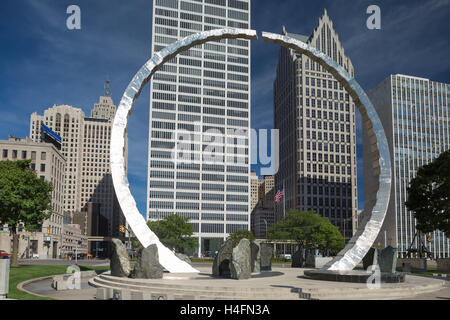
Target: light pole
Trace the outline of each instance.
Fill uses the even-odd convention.
[[[265,237],[267,241],[268,233],[268,227],[267,220],[266,219],[262,220],[265,222],[266,230],[266,237]]]
[[[75,256],[75,260],[77,266],[77,253],[78,241],[76,241]]]

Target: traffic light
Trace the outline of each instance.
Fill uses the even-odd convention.
[[[47,233],[50,234],[50,227],[47,228]]]
[[[427,242],[430,242],[428,243],[432,242],[432,239],[430,235],[428,235],[427,238]]]
[[[121,225],[119,228],[120,232],[125,233],[125,227]]]

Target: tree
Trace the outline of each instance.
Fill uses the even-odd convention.
[[[291,210],[286,214],[285,218],[274,225],[270,227],[269,239],[276,240],[292,240],[297,242],[301,249],[317,249],[322,252],[327,251],[334,254],[344,248],[345,244],[344,240],[338,228],[330,223],[328,218],[321,217],[313,211],[307,211]]]
[[[35,173],[30,167],[31,160],[22,160],[18,161],[0,161],[0,224],[8,224],[11,231],[13,240],[12,267],[18,267],[18,247],[19,241],[17,231],[17,227],[21,222],[26,229],[32,232],[38,231],[44,220],[48,219],[51,215],[51,193],[53,189],[52,184],[37,177]]]
[[[182,218],[176,214],[169,216],[163,220],[155,221],[150,221],[147,223],[149,227],[158,237],[163,244],[172,250],[175,249],[177,252],[184,253],[186,249],[194,248],[198,246],[197,240],[195,238],[191,238],[194,232],[192,225],[188,223],[189,218]]]
[[[248,230],[239,230],[235,232],[230,234],[230,236],[233,242],[233,246],[236,247],[243,238],[247,239],[251,242],[252,242],[256,239],[255,238],[252,232]]]
[[[404,203],[408,209],[413,212],[417,222],[416,229],[424,233],[429,233],[439,229],[449,235],[450,233],[450,150],[447,150],[432,162],[419,168],[416,177],[411,180],[409,188],[407,189],[408,195],[408,200]]]

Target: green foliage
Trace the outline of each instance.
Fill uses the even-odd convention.
[[[286,215],[284,219],[272,226],[271,226],[268,237],[273,240],[291,240],[295,241],[307,249],[317,249],[323,252],[328,250],[332,253],[336,253],[343,249],[345,244],[342,236],[337,227],[331,224],[328,218],[321,217],[312,211],[306,211],[290,210]]]
[[[182,218],[177,215],[171,215],[163,220],[155,221],[150,221],[147,223],[149,227],[158,237],[162,243],[166,246],[171,249],[175,249],[177,252],[184,253],[186,249],[196,248],[198,245],[196,238],[192,238],[194,231],[192,225],[188,223],[189,218]]]
[[[424,166],[420,167],[415,178],[411,180],[408,190],[408,200],[404,203],[408,209],[413,212],[417,222],[416,229],[424,233],[429,233],[439,229],[447,234],[450,234],[450,150],[447,150],[432,162]]]
[[[256,239],[255,238],[252,232],[248,230],[239,230],[235,232],[230,234],[230,236],[233,242],[233,246],[236,247],[243,238],[247,239],[251,242],[252,242]]]
[[[11,230],[13,239],[12,266],[18,268],[18,242],[16,226],[20,223],[23,223],[24,227],[30,231],[38,231],[42,225],[43,221],[47,219],[51,216],[51,193],[53,189],[52,184],[37,177],[33,170],[30,167],[31,160],[11,161],[0,161],[0,224],[8,224]]]
[[[137,238],[131,238],[131,248],[134,250],[138,250],[143,248],[142,244],[141,244]]]
[[[30,159],[23,161],[0,161],[0,223],[15,226],[20,222],[24,223],[25,228],[31,231],[37,231],[45,220],[49,218],[51,214],[51,192],[53,188],[51,184],[37,177],[33,170],[30,167]]]

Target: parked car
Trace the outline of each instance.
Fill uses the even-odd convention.
[[[4,250],[0,250],[0,259],[9,259],[11,258],[11,254],[9,254],[5,251]]]

